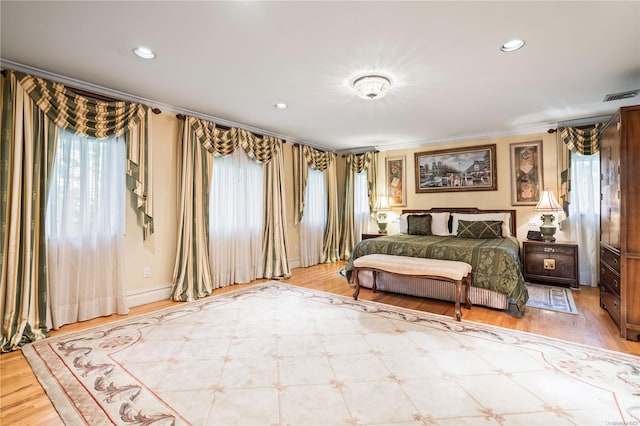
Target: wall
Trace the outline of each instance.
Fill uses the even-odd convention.
[[[179,122],[173,113],[164,112],[158,115],[150,114],[151,177],[153,184],[154,232],[147,240],[143,240],[142,226],[134,204],[130,196],[126,215],[125,248],[125,278],[129,307],[168,298],[175,259],[177,239],[177,151],[176,147],[179,128]],[[150,277],[144,278],[143,271],[146,266],[150,268]]]
[[[544,187],[553,189],[557,198],[558,192],[556,134],[540,133],[541,134],[523,135],[425,146],[409,149],[379,152],[378,193],[384,193],[385,167],[385,157],[405,156],[406,173],[407,209],[416,209],[436,207],[474,207],[486,209],[516,209],[517,236],[520,241],[526,239],[527,230],[538,230],[541,223],[540,214],[533,210],[534,206],[511,206],[511,195],[510,143],[529,142],[542,140],[543,144],[542,152]],[[417,152],[482,145],[496,144],[497,191],[482,191],[427,193],[415,193],[414,156]],[[398,223],[390,223],[389,228],[389,233],[398,232]],[[555,237],[563,240],[563,234],[559,229]],[[393,209],[396,217],[400,214],[401,208]],[[527,225],[531,222],[535,225]]]

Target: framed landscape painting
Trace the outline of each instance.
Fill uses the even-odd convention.
[[[511,169],[511,179],[512,205],[535,205],[539,202],[543,184],[542,159],[542,141],[516,143],[510,145]]]
[[[390,206],[395,207],[406,206],[406,185],[405,156],[400,156],[396,157],[386,157],[386,192]]]
[[[415,153],[415,167],[416,193],[422,193],[465,191],[480,191],[497,190],[496,161],[496,144],[431,151]]]

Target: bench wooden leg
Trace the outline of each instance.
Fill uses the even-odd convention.
[[[359,294],[360,288],[358,276],[358,269],[354,268],[352,272],[352,280],[355,281],[355,290],[353,294],[354,301],[355,300],[357,300]]]
[[[456,319],[457,321],[461,321],[461,315],[462,317],[460,305],[461,296],[462,284],[462,280],[456,280],[455,283],[456,288],[455,303],[455,311]]]
[[[467,309],[471,309],[472,305],[469,295],[471,285],[472,277],[470,272],[465,278],[465,301],[466,307]]]

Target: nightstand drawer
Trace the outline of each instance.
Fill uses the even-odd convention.
[[[612,269],[618,273],[620,273],[620,258],[619,254],[615,253],[604,247],[601,247],[600,250],[601,261],[605,263]]]
[[[557,256],[574,256],[576,250],[576,246],[570,246],[560,245],[553,243],[548,244],[527,244],[527,250],[532,253],[539,254],[546,256],[554,255]]]
[[[620,294],[620,275],[613,271],[603,262],[601,262],[600,269],[600,274],[601,284],[609,287],[612,292],[618,295]]]

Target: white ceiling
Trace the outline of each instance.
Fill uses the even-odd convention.
[[[620,106],[640,103],[640,96],[624,101],[602,102],[605,95],[640,88],[640,2],[246,2],[175,2],[155,1],[133,2],[0,1],[2,65],[41,70],[149,100],[150,105],[190,111],[263,130],[306,143],[335,150],[374,146],[383,150],[430,143],[542,131],[563,121],[610,114]],[[349,85],[355,77],[371,71],[389,74],[394,81],[390,93],[383,99],[368,101],[356,97]],[[511,38],[525,39],[525,48],[513,53],[500,52],[499,47]],[[155,61],[141,60],[132,54],[133,47],[144,45],[158,53]],[[272,106],[277,102],[286,102],[290,108],[279,111]]]

